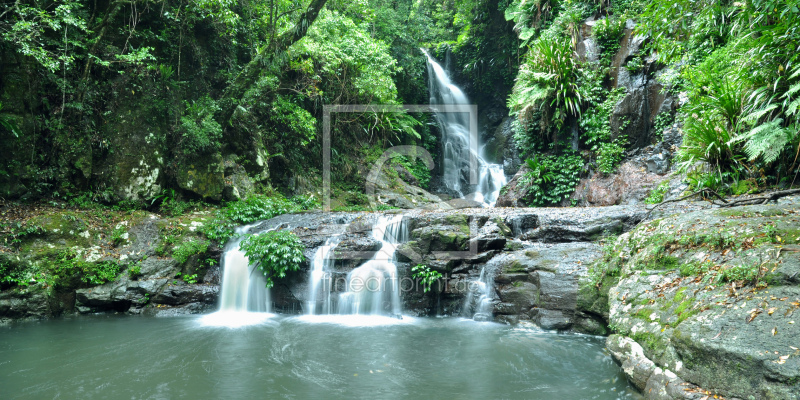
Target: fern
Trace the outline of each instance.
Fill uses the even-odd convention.
[[[790,130],[782,127],[783,119],[777,118],[773,120],[757,126],[744,135],[733,140],[745,140],[744,150],[751,162],[760,157],[765,163],[769,164],[775,161],[779,156],[785,147],[792,139],[792,135]]]

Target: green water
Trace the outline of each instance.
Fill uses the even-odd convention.
[[[457,319],[411,319],[398,320],[349,317],[273,317],[259,324],[237,328],[206,326],[200,317],[160,318],[97,316],[28,323],[0,327],[0,399],[262,399],[283,398],[306,399],[403,399],[420,398],[443,399],[599,399],[638,398],[611,357],[604,352],[603,338],[549,333]]]

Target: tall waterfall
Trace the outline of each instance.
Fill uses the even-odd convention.
[[[461,197],[469,196],[486,207],[493,207],[497,200],[501,187],[507,183],[502,165],[488,163],[483,157],[482,150],[475,153],[470,150],[470,134],[468,113],[444,112],[436,112],[436,119],[442,134],[443,162],[443,181],[446,187]],[[457,86],[452,83],[448,74],[443,67],[423,49],[428,61],[430,105],[468,105],[469,101],[465,94]],[[463,184],[468,182],[470,157],[475,157],[479,168],[477,186],[473,188]],[[474,190],[474,194],[464,192],[469,190]]]
[[[347,276],[347,292],[339,294],[339,301],[338,310],[339,314],[401,315],[401,305],[399,279],[395,262],[395,252],[398,245],[408,239],[408,230],[402,215],[389,218],[381,216],[378,221],[373,227],[372,236],[381,242],[381,247],[369,261],[351,271]]]

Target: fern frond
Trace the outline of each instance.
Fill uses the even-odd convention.
[[[780,125],[783,121],[780,117],[773,120],[757,126],[741,137],[746,140],[744,150],[751,162],[760,157],[767,164],[774,162],[779,156],[789,142],[790,136],[788,131]]]

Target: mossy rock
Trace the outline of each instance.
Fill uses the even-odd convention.
[[[197,160],[190,162],[184,162],[179,167],[177,175],[177,184],[183,189],[193,192],[202,197],[218,201],[222,199],[222,195],[225,188],[224,166],[221,155],[217,153],[207,158],[207,160]]]

